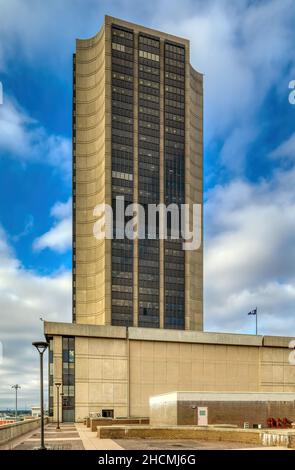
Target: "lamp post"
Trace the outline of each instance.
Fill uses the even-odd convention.
[[[15,398],[15,420],[17,420],[18,409],[16,408],[18,408],[17,403],[17,395],[18,391],[21,387],[20,385],[16,384],[11,387],[13,389],[15,389],[15,395],[16,393]]]
[[[62,392],[60,393],[61,401],[61,407],[63,411],[63,401],[64,393]],[[63,414],[61,417],[62,423],[63,421]]]
[[[59,415],[59,395],[60,397],[59,389],[61,385],[61,383],[60,382],[56,382],[55,385],[57,388],[57,425],[56,429],[59,430],[60,430]]]
[[[44,442],[44,406],[43,399],[44,401],[43,386],[43,355],[48,346],[48,342],[33,342],[32,345],[38,350],[40,358],[40,395],[41,417],[41,444],[39,450],[46,450],[46,448]]]

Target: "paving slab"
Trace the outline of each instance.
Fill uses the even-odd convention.
[[[97,432],[93,432],[82,423],[76,423],[76,428],[83,443],[85,450],[122,450],[123,448],[117,443],[113,440],[109,439],[99,439],[97,436]]]
[[[45,446],[50,450],[84,450],[83,443],[74,425],[61,424],[60,426],[61,430],[57,430],[55,424],[49,424],[45,426],[45,436],[44,434]],[[13,448],[15,450],[32,450],[39,447],[40,439],[40,430],[37,430],[32,434],[24,439]]]
[[[114,441],[125,450],[166,450],[170,451],[177,450],[288,450],[284,447],[258,447],[254,445],[230,442],[197,440],[159,440],[137,439],[136,440],[128,439],[124,440],[120,439]]]

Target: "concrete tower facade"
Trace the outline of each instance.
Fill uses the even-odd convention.
[[[182,240],[160,240],[96,239],[93,234],[93,227],[96,221],[93,211],[98,204],[108,204],[114,207],[116,197],[123,196],[126,204],[139,203],[145,207],[151,204],[196,204],[202,205],[203,173],[203,76],[193,69],[189,61],[189,41],[181,38],[106,16],[101,31],[93,38],[77,41],[74,60],[73,135],[73,242],[73,321],[82,324],[126,326],[191,330],[203,330],[203,250],[186,251],[182,250]]]

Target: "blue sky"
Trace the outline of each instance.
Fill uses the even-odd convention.
[[[288,102],[288,83],[295,78],[295,10],[293,0],[207,0],[157,0],[141,3],[134,0],[50,0],[0,0],[0,80],[3,84],[4,102],[0,107],[0,336],[4,351],[4,358],[0,367],[0,407],[14,402],[9,387],[16,382],[22,381],[21,404],[30,406],[36,399],[39,369],[30,343],[42,335],[40,315],[49,320],[71,321],[71,132],[72,60],[76,38],[93,36],[99,29],[105,13],[188,38],[191,42],[191,62],[196,69],[204,74],[205,282],[205,326],[206,330],[254,333],[253,317],[247,317],[247,311],[258,305],[261,334],[295,335],[295,191],[295,107]]]

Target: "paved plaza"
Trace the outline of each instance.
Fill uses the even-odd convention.
[[[56,424],[48,424],[45,428],[45,445],[48,449],[55,450],[84,450],[83,443],[76,428],[74,424],[61,424],[60,430],[56,430]],[[23,436],[25,437],[23,441],[17,444],[14,448],[14,450],[32,450],[38,448],[40,445],[40,429],[36,430],[28,436]]]
[[[170,451],[179,450],[263,450],[287,450],[286,448],[280,447],[258,447],[254,445],[231,442],[212,441],[200,440],[177,440],[143,439],[99,439],[96,432],[93,432],[83,424],[79,423],[74,424],[61,424],[61,429],[56,431],[56,424],[48,424],[45,428],[45,445],[50,450],[92,450],[101,451],[110,450],[114,451],[131,450],[142,450],[146,451],[159,450],[166,450]],[[39,447],[40,443],[40,430],[36,430],[19,438],[1,449],[26,450],[33,450]]]

